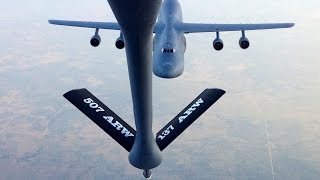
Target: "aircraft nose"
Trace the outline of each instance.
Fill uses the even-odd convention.
[[[177,58],[169,57],[162,57],[160,58],[156,60],[154,60],[158,62],[154,62],[153,70],[155,75],[162,78],[174,78],[180,76],[183,72],[183,62],[177,61]]]

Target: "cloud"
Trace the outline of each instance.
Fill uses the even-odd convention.
[[[62,53],[54,52],[50,52],[50,51],[42,53],[35,54],[31,53],[17,52],[13,49],[8,49],[7,53],[4,55],[0,55],[0,64],[1,70],[0,68],[0,73],[4,72],[13,71],[11,70],[18,71],[29,70],[35,68],[37,68],[44,65],[47,65],[60,62],[66,59]]]
[[[244,64],[236,64],[232,65],[228,67],[227,66],[227,70],[232,71],[241,71],[241,72],[247,69],[248,69],[248,65]]]
[[[86,82],[92,85],[95,86],[103,84],[103,81],[96,78],[96,77],[91,76],[89,77],[88,77],[86,81],[88,81]]]
[[[64,57],[62,53],[55,52],[51,52],[49,51],[47,52],[41,56],[40,55],[39,60],[40,64],[50,64],[60,62],[64,59]]]
[[[6,113],[24,115],[22,116],[30,115],[32,111],[32,107],[26,101],[24,96],[21,91],[17,90],[9,90],[6,95],[0,97],[0,101],[2,104],[0,107],[0,114],[4,114]]]

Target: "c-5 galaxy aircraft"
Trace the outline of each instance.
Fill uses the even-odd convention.
[[[245,30],[284,28],[293,26],[293,24],[197,24],[183,23],[180,6],[177,0],[155,0],[108,0],[111,8],[118,22],[119,23],[49,20],[50,23],[61,25],[95,28],[95,33],[90,42],[92,46],[99,46],[101,39],[98,33],[100,29],[108,29],[121,30],[120,36],[115,43],[118,48],[123,48],[125,45],[132,97],[136,131],[86,89],[80,89],[72,90],[64,94],[64,97],[77,107],[81,111],[129,152],[129,162],[135,167],[143,170],[144,177],[150,178],[152,174],[150,170],[160,165],[162,161],[161,152],[177,137],[199,117],[226,92],[220,89],[206,89],[184,109],[156,134],[156,139],[152,131],[152,50],[153,52],[153,73],[160,77],[169,78],[177,77],[182,74],[183,68],[183,54],[186,48],[184,33],[201,32],[217,32],[217,37],[213,44],[214,48],[218,50],[222,50],[223,44],[219,36],[219,32],[224,31],[242,31],[242,37],[240,40],[240,47],[247,48],[249,43],[244,34]],[[160,7],[161,5],[160,15],[158,16]],[[157,34],[153,39],[153,33]],[[157,15],[159,20],[156,23]]]
[[[183,73],[184,67],[184,53],[186,50],[186,39],[184,34],[190,33],[211,32],[216,32],[216,38],[213,42],[213,48],[219,51],[223,49],[223,41],[220,39],[219,32],[228,31],[241,31],[242,35],[239,41],[239,44],[242,49],[247,49],[250,44],[245,35],[245,31],[250,30],[276,29],[281,28],[289,28],[293,26],[293,23],[260,24],[210,24],[188,23],[184,23],[181,8],[178,0],[164,0],[161,6],[158,18],[153,31],[155,35],[153,41],[153,72],[156,76],[164,78],[174,78],[179,76]],[[52,24],[92,28],[96,28],[96,34],[91,38],[90,42],[92,46],[96,47],[100,44],[101,40],[100,36],[98,34],[98,29],[104,29],[121,30],[121,29],[118,23],[108,22],[90,22],[74,21],[52,20],[48,21]],[[121,32],[119,38],[116,40],[115,45],[119,50],[125,47],[124,39]]]

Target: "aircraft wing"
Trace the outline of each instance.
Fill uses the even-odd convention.
[[[112,22],[100,22],[82,21],[76,21],[58,20],[51,20],[47,21],[51,24],[58,25],[68,26],[81,27],[89,28],[104,29],[116,30],[120,30],[120,27],[118,23]]]
[[[294,26],[294,23],[277,23],[257,24],[210,24],[192,23],[183,23],[182,26],[182,30],[186,33],[190,33],[209,32],[214,32],[233,31],[240,31],[255,30],[274,29],[285,28],[289,28]]]

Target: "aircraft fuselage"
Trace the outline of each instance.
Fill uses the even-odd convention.
[[[177,0],[164,0],[160,8],[158,19],[156,24],[154,40],[153,45],[153,72],[156,76],[164,78],[174,78],[179,76],[183,73],[184,67],[184,53],[186,49],[186,39],[183,33],[179,28],[183,21],[182,13],[180,5]]]

